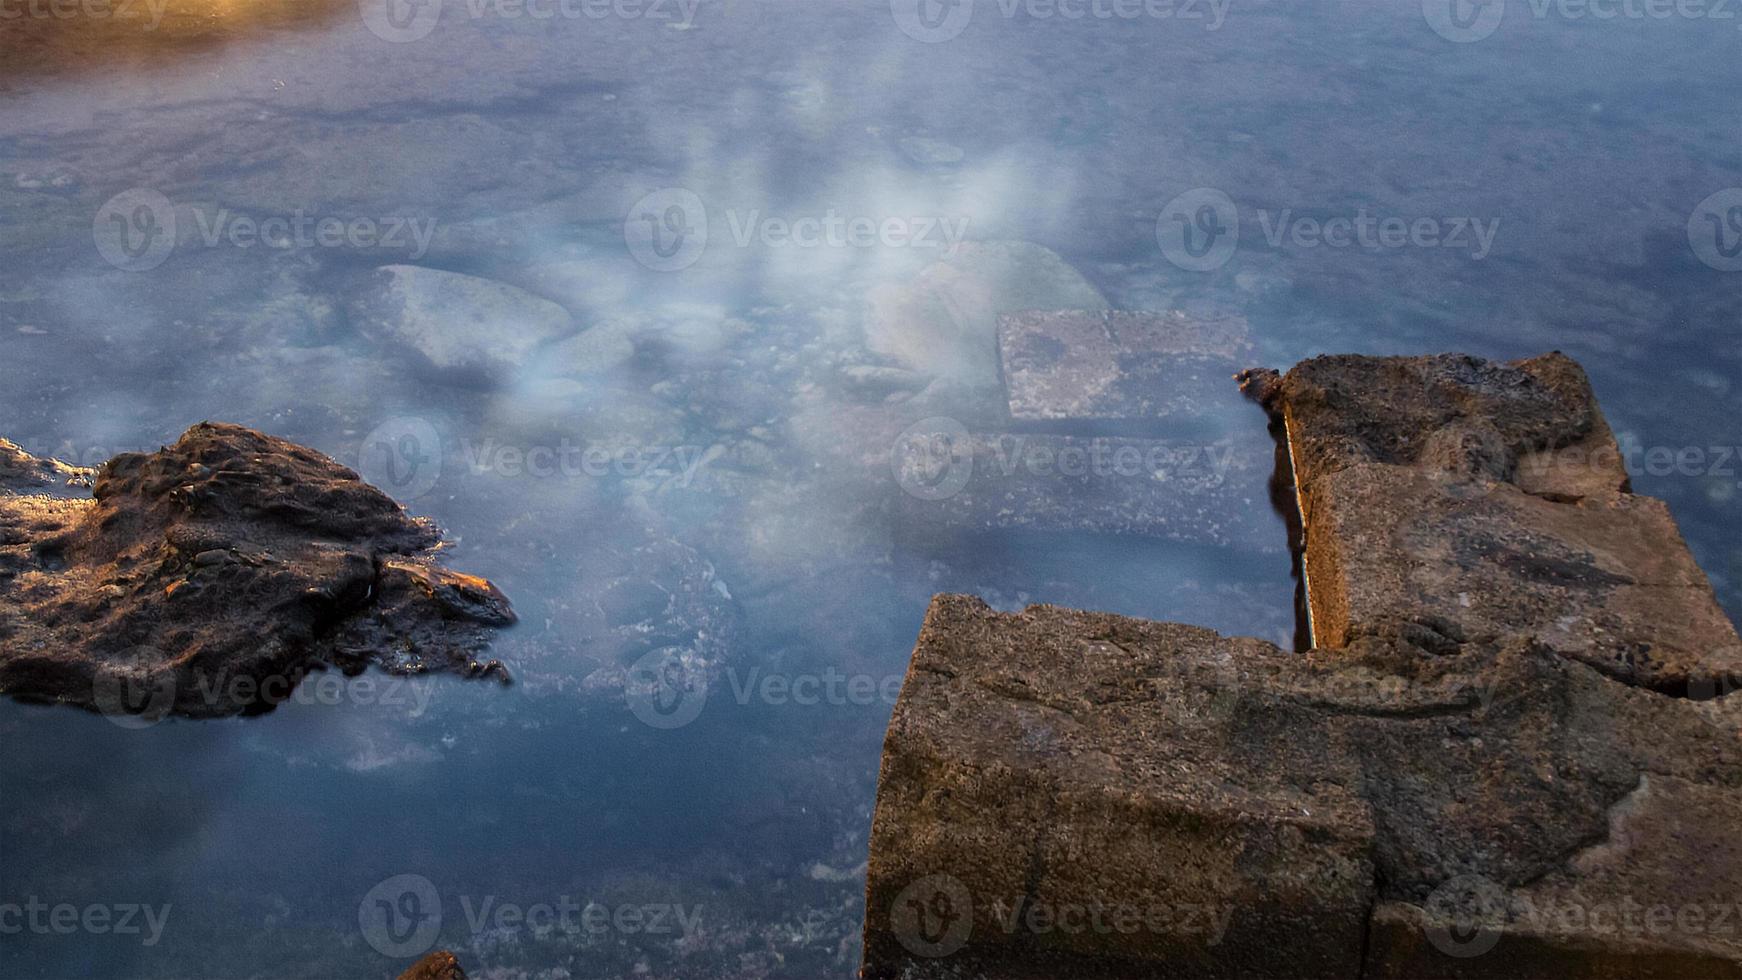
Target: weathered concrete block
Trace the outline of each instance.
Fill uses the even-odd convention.
[[[1742,902],[1742,860],[1733,833],[1742,792],[1742,703],[1688,701],[1625,685],[1528,640],[1441,657],[1366,639],[1347,650],[1300,655],[1195,628],[1045,607],[1003,615],[968,597],[939,596],[927,618],[885,745],[868,880],[865,976],[954,978],[1192,976],[1389,977],[1742,976],[1742,923],[1725,926],[1714,910]],[[1601,911],[1630,907],[1660,911],[1649,934],[1602,927]]]
[[[1505,366],[1467,358],[1315,358],[1287,374],[1248,377],[1286,428],[1304,520],[1306,571],[1318,650],[1303,656],[1186,627],[1043,607],[1003,615],[962,596],[935,600],[888,733],[872,839],[866,934],[867,977],[1363,976],[1368,977],[1742,977],[1742,696],[1722,696],[1742,674],[1742,647],[1661,502],[1631,494],[1612,435],[1577,364],[1556,354]],[[1060,929],[1065,909],[1178,909],[1193,902],[1227,908],[1220,931]]]
[[[1086,310],[1020,312],[999,317],[999,350],[1011,415],[1020,420],[1190,418],[1228,405],[1234,390],[1227,380],[1254,353],[1245,319],[1235,316],[1192,316],[1176,311],[1160,313]]]
[[[1315,643],[1340,648],[1360,635],[1397,636],[1435,648],[1527,636],[1624,681],[1674,693],[1727,687],[1742,674],[1742,645],[1662,502],[1629,493],[1621,456],[1580,368],[1556,353],[1508,365],[1453,355],[1415,358],[1321,357],[1302,363],[1268,388],[1264,399],[1286,424],[1306,532],[1305,560]]]
[[[1053,978],[1151,975],[1163,963],[1178,975],[1353,976],[1373,890],[1370,815],[1349,790],[1356,769],[1311,773],[1303,763],[1315,752],[1303,742],[1278,757],[1251,756],[1227,738],[1229,677],[1277,669],[1286,654],[1257,640],[1226,640],[1207,630],[1042,607],[1014,616],[996,614],[973,598],[940,596],[928,616],[887,739],[872,839],[867,922],[867,977],[944,975]]]

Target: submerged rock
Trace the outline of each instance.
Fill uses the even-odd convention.
[[[1269,552],[1286,551],[1286,531],[1273,513],[1264,489],[1275,464],[1274,448],[1262,433],[1209,443],[1181,440],[1015,433],[969,434],[964,444],[946,447],[952,455],[940,458],[942,433],[921,432],[899,444],[891,462],[902,494],[896,498],[900,519],[918,528],[933,524],[983,531],[1022,530],[1147,536],[1184,543]]]
[[[571,316],[563,307],[506,284],[477,277],[418,266],[396,265],[377,269],[369,287],[350,304],[353,323],[379,343],[403,348],[415,355],[426,368],[452,381],[502,385],[514,377],[541,346],[574,332]]]
[[[1179,312],[1069,311],[1027,311],[999,317],[998,342],[1011,415],[1017,420],[1184,419],[1229,409],[1233,388],[1227,381],[1254,352],[1245,319],[1237,316],[1194,316]]]
[[[371,663],[398,674],[442,670],[473,676],[506,675],[499,662],[478,662],[493,630],[515,622],[508,600],[490,582],[440,568],[431,560],[442,542],[439,531],[322,454],[239,426],[204,423],[189,430],[175,445],[150,454],[123,453],[97,469],[89,499],[59,499],[40,493],[0,494],[0,691],[19,698],[69,703],[108,713],[211,717],[266,710],[286,698],[309,671],[330,665],[355,674]]]
[[[881,285],[868,293],[865,320],[868,347],[914,369],[967,382],[991,384],[998,380],[997,319],[1000,314],[1029,310],[1104,310],[1108,304],[1100,292],[1057,254],[1040,245],[1023,241],[963,242],[952,256],[929,266],[908,283]]]
[[[909,136],[899,140],[899,149],[914,163],[923,167],[934,167],[953,166],[962,162],[966,156],[962,148],[944,141],[928,137],[918,136]]]

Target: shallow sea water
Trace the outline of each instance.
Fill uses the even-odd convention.
[[[1570,18],[1514,2],[1494,34],[1469,41],[1421,2],[1242,2],[1178,7],[1174,16],[1067,18],[979,0],[928,29],[914,4],[729,0],[544,18],[455,2],[424,36],[410,38],[368,3],[207,4],[160,34],[73,19],[26,46],[9,39],[0,92],[0,436],[82,464],[165,443],[202,418],[244,423],[315,447],[360,470],[450,533],[450,565],[497,581],[523,619],[497,646],[517,682],[311,680],[290,703],[261,718],[142,726],[78,712],[0,702],[0,903],[169,907],[160,937],[29,929],[0,936],[0,974],[9,977],[392,977],[425,948],[453,948],[476,977],[847,978],[857,965],[865,853],[881,737],[928,600],[937,591],[971,592],[1006,610],[1038,601],[1184,621],[1289,645],[1296,625],[1285,533],[1261,474],[1238,477],[1242,514],[1208,514],[1168,539],[1075,530],[959,528],[891,466],[908,426],[944,416],[975,432],[1004,431],[996,388],[960,376],[946,338],[890,358],[869,334],[868,296],[910,287],[948,253],[935,241],[794,247],[766,219],[964,220],[967,241],[1042,245],[1119,309],[1236,313],[1249,319],[1260,365],[1340,351],[1524,356],[1559,348],[1584,362],[1635,465],[1635,489],[1667,498],[1730,613],[1742,613],[1742,550],[1737,547],[1740,272],[1726,271],[1742,184],[1742,34],[1733,20]],[[630,344],[588,371],[536,359],[508,383],[460,384],[355,328],[348,305],[376,266],[408,262],[501,280],[563,305],[587,330],[619,329]],[[220,212],[226,222],[303,215],[434,227],[429,245],[258,245],[200,236]],[[174,206],[180,241],[150,269],[117,268],[96,245],[116,194],[157,192]],[[1201,188],[1222,192],[1239,213],[1238,247],[1203,272],[1165,247],[1169,215]],[[625,239],[640,213],[667,217],[671,188],[694,193],[710,223],[701,252],[650,253]],[[648,655],[677,650],[708,662],[700,692],[648,709],[623,682]],[[1359,215],[1427,222],[1437,243],[1327,245],[1312,229]],[[1232,400],[1209,439],[1263,447],[1262,413]],[[851,368],[905,366],[941,380],[916,392],[850,384]],[[1216,547],[1200,531],[1239,515],[1268,535],[1268,547]],[[1040,297],[1068,294],[1038,258],[1014,273]],[[536,464],[592,446],[623,467]]]

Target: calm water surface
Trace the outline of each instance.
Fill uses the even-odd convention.
[[[1293,582],[1262,472],[1232,471],[1236,492],[1171,539],[1045,528],[964,528],[894,478],[890,454],[910,424],[944,416],[980,433],[1006,430],[996,386],[962,368],[951,340],[882,343],[877,300],[953,273],[940,228],[961,229],[969,255],[998,254],[999,302],[1188,311],[1246,316],[1263,365],[1334,351],[1525,356],[1558,347],[1585,362],[1636,465],[1636,487],[1669,500],[1729,611],[1742,612],[1738,439],[1738,243],[1742,179],[1742,37],[1733,20],[1573,20],[1517,2],[1491,36],[1425,15],[1419,2],[1235,2],[1171,16],[1065,18],[984,0],[928,22],[909,3],[724,2],[544,18],[455,2],[434,24],[346,4],[207,3],[155,33],[87,19],[10,27],[0,90],[0,435],[80,463],[162,444],[207,417],[261,427],[352,463],[452,535],[451,564],[499,582],[523,618],[498,646],[515,686],[437,680],[369,689],[323,681],[261,719],[129,727],[95,715],[0,702],[0,903],[168,907],[160,935],[35,929],[0,936],[0,974],[10,977],[386,977],[438,942],[488,977],[849,977],[857,964],[865,852],[880,740],[928,598],[937,591],[970,591],[1005,609],[1041,601],[1180,620],[1290,643]],[[539,356],[501,384],[456,384],[357,329],[348,312],[374,266],[408,263],[496,278],[560,304],[606,342],[580,366]],[[180,238],[168,255],[107,261],[92,228],[155,215],[107,203],[135,189],[169,201]],[[699,696],[650,709],[624,694],[625,669],[674,650],[709,664]],[[395,240],[238,244],[234,222],[300,218],[402,227]],[[774,223],[833,217],[907,229],[916,238],[792,245]],[[1191,439],[1262,448],[1263,418],[1236,401]],[[1236,517],[1259,529],[1263,547],[1216,547],[1201,530]],[[568,447],[602,449],[623,467],[536,465]],[[649,213],[665,226],[655,252],[627,243],[624,228]],[[1238,215],[1237,249],[1203,251],[1217,215]],[[865,381],[861,367],[907,367],[923,379]],[[1337,235],[1367,218],[1408,234]],[[400,931],[370,926],[382,900],[397,914]],[[1169,215],[1192,215],[1194,257]]]

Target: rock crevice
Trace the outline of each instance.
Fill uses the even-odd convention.
[[[1042,606],[1007,615],[961,595],[934,599],[886,739],[868,871],[865,977],[875,978],[1302,977],[1742,977],[1742,926],[1720,933],[1689,912],[1742,900],[1742,699],[1724,696],[1742,675],[1742,647],[1661,502],[1631,494],[1613,438],[1580,368],[1559,354],[1504,365],[1451,355],[1423,358],[1315,358],[1284,375],[1255,371],[1243,379],[1287,430],[1301,507],[1316,648],[1304,654],[1190,627]],[[1063,929],[1071,910],[1118,910],[1131,929]],[[1051,912],[1037,919],[994,915],[1010,895]],[[1205,909],[1225,912],[1218,934],[1191,926]],[[1636,906],[1633,920],[1604,917]]]

